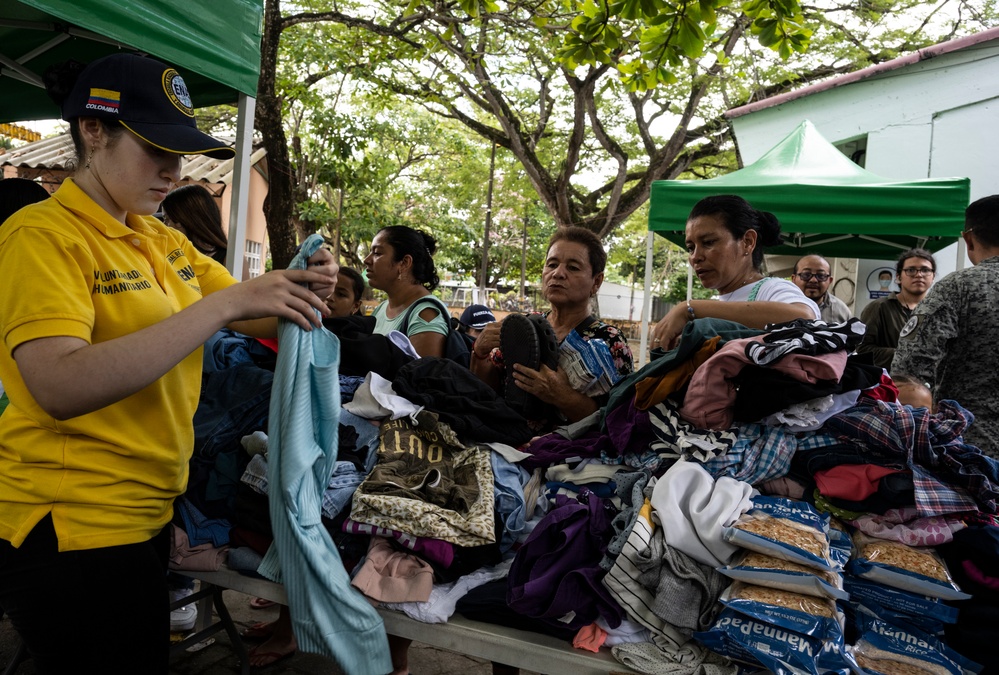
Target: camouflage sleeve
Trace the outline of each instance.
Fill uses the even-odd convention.
[[[918,305],[900,333],[898,345],[891,370],[892,374],[906,374],[916,377],[934,387],[936,383],[937,366],[943,362],[948,350],[948,343],[958,336],[958,313],[961,303],[959,286],[946,278],[932,287],[926,298]]]

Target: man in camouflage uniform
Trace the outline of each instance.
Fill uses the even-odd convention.
[[[938,282],[916,308],[901,333],[892,368],[893,373],[912,375],[927,382],[933,390],[934,400],[953,399],[975,414],[975,420],[964,435],[966,442],[977,446],[993,458],[999,459],[999,194],[976,200],[966,210],[964,237],[973,267],[953,273]]]

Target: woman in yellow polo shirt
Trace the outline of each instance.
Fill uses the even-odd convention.
[[[151,217],[179,175],[181,154],[231,158],[234,150],[197,130],[186,85],[176,70],[150,58],[119,53],[82,66],[66,64],[46,74],[46,86],[70,125],[79,160],[77,170],[50,199],[19,212],[0,229],[0,376],[11,399],[0,426],[0,602],[33,655],[37,672],[168,673],[168,616],[165,574],[173,500],[184,491],[193,443],[192,419],[200,393],[202,343],[224,325],[260,337],[274,337],[279,316],[310,329],[329,313],[324,302],[335,286],[337,268],[327,250],[312,256],[309,270],[273,272],[240,284],[220,264],[200,253],[184,235]]]

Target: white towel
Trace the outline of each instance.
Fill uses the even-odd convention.
[[[739,549],[721,539],[723,529],[732,525],[741,515],[752,507],[752,497],[758,493],[750,484],[727,477],[714,479],[699,463],[679,460],[657,482],[651,498],[655,518],[662,526],[667,544],[685,553],[699,562],[715,567],[727,564]]]

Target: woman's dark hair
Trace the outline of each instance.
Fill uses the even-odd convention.
[[[366,288],[366,284],[364,279],[360,272],[352,268],[342,266],[339,270],[339,278],[338,283],[348,280],[352,287],[354,299],[355,302],[361,300]]]
[[[930,264],[935,275],[936,269],[936,265],[935,260],[931,252],[922,248],[913,248],[905,251],[897,258],[896,265],[896,275],[901,276],[906,260],[910,258],[918,258],[923,259],[930,263]]]
[[[382,228],[379,233],[383,234],[388,244],[392,246],[395,255],[394,262],[399,262],[408,254],[412,260],[412,273],[417,282],[432,292],[439,284],[440,280],[437,274],[432,256],[436,250],[436,241],[433,236],[422,231],[411,228],[407,226],[397,225]]]
[[[14,177],[0,180],[0,224],[7,220],[11,215],[25,206],[47,199],[50,195],[47,190],[38,183],[27,179]]]
[[[587,248],[593,276],[600,274],[605,270],[607,255],[599,238],[596,234],[585,228],[578,226],[559,227],[550,237],[546,254],[557,241],[566,241],[581,244]]]
[[[43,82],[48,96],[61,109],[64,102],[69,96],[79,76],[87,65],[72,59],[50,66],[43,74]],[[88,151],[83,145],[78,123],[79,117],[69,120],[70,133],[78,162],[84,161]],[[125,130],[123,126],[98,118],[109,137],[109,144],[113,145]]]
[[[219,250],[227,248],[227,238],[222,228],[220,211],[214,197],[206,188],[194,183],[177,188],[169,193],[162,202],[162,210],[171,220],[182,226],[188,238],[202,253],[211,254]]]
[[[783,243],[779,222],[774,214],[753,208],[745,199],[735,195],[719,195],[701,199],[691,210],[688,220],[703,216],[719,216],[725,226],[736,240],[741,239],[748,230],[757,231],[757,242],[752,255],[752,261],[755,268],[760,269],[763,260],[764,248],[779,245]]]

